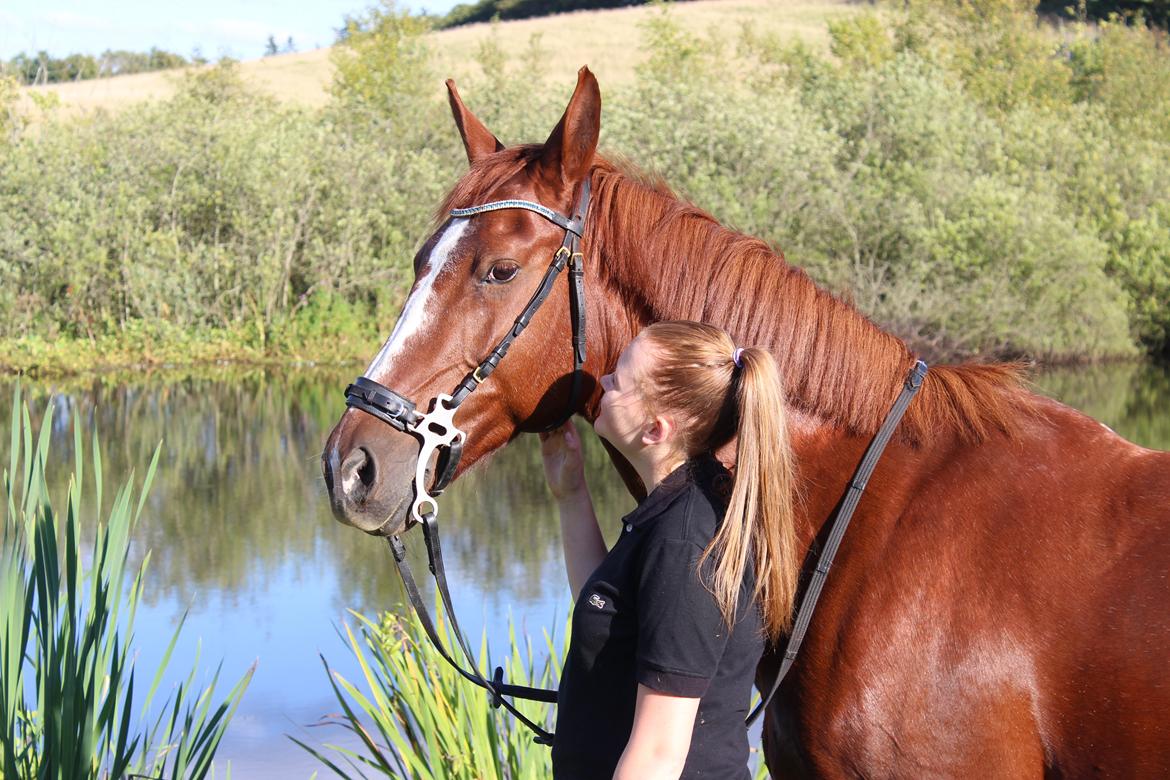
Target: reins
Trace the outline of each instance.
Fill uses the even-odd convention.
[[[928,370],[927,363],[918,359],[905,381],[902,389],[879,430],[871,442],[848,485],[846,497],[838,509],[825,544],[817,560],[814,572],[804,593],[785,650],[782,662],[771,687],[745,721],[749,727],[755,722],[774,696],[793,664],[806,633],[838,548],[870,477],[888,442],[907,408],[920,388]]]
[[[548,296],[559,274],[568,266],[574,371],[568,406],[557,422],[543,430],[553,430],[572,417],[580,398],[586,354],[586,336],[583,257],[580,246],[591,195],[589,176],[582,181],[571,218],[532,201],[508,199],[450,211],[452,217],[465,218],[500,209],[524,209],[538,214],[566,231],[561,247],[557,250],[534,293],[508,332],[483,361],[458,384],[452,394],[439,394],[432,400],[427,414],[418,413],[412,400],[363,375],[346,388],[346,403],[419,440],[420,447],[412,486],[414,497],[407,525],[421,524],[428,555],[428,564],[454,637],[471,671],[464,669],[445,645],[424,602],[406,556],[406,547],[398,534],[387,539],[408,598],[432,644],[462,677],[488,691],[494,707],[503,707],[534,732],[536,743],[552,745],[553,735],[527,717],[505,696],[556,704],[558,691],[504,683],[502,667],[496,667],[491,681],[482,675],[456,616],[446,577],[437,523],[437,498],[452,480],[467,436],[455,426],[453,417],[460,404],[492,373]],[[749,727],[766,708],[792,666],[801,645],[839,544],[880,456],[927,373],[927,365],[919,359],[911,371],[891,409],[848,484],[847,493],[836,514],[826,542],[804,594],[776,677],[769,691],[744,722]],[[434,482],[426,484],[426,468],[432,455],[437,455]]]

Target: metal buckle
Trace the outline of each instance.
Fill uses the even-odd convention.
[[[411,507],[411,519],[417,523],[422,523],[424,514],[437,515],[438,509],[437,499],[428,492],[426,480],[426,469],[433,453],[443,447],[448,447],[457,442],[462,444],[465,439],[465,434],[455,426],[453,418],[459,406],[451,404],[452,396],[445,394],[438,394],[433,400],[431,410],[421,418],[413,432],[420,440],[420,449],[417,457],[414,481],[414,500]],[[424,506],[429,504],[430,508],[428,512],[423,511]]]

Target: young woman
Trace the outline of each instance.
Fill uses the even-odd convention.
[[[647,327],[623,352],[613,373],[601,378],[603,394],[594,428],[638,470],[648,496],[625,518],[614,548],[606,550],[584,477],[580,440],[571,423],[541,438],[546,475],[559,508],[568,576],[575,600],[571,641],[560,685],[553,764],[556,779],[748,778],[746,717],[755,669],[765,644],[789,628],[798,567],[792,505],[793,473],[778,366],[764,348],[738,349],[727,334],[713,326],[691,322],[663,322]],[[734,481],[714,456],[715,450],[737,437]]]

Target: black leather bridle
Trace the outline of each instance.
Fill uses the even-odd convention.
[[[580,399],[586,353],[586,335],[583,257],[580,246],[591,195],[590,181],[587,177],[580,185],[572,218],[565,216],[534,202],[514,199],[498,201],[450,211],[451,217],[460,218],[503,209],[525,209],[538,214],[566,230],[562,245],[555,253],[536,290],[509,330],[484,360],[463,378],[450,395],[441,393],[431,400],[428,413],[420,414],[411,400],[365,375],[358,378],[344,390],[348,406],[365,412],[395,428],[419,439],[420,447],[413,484],[414,498],[408,520],[412,523],[422,523],[425,505],[430,505],[432,514],[438,512],[435,499],[452,480],[461,456],[466,434],[455,426],[453,417],[461,403],[490,376],[548,296],[559,274],[568,266],[570,281],[570,301],[574,368],[570,398],[566,409],[557,421],[541,430],[554,430],[573,416]],[[424,471],[435,452],[438,456],[433,484],[427,485]]]
[[[523,209],[536,213],[566,230],[561,246],[554,254],[539,285],[512,326],[487,357],[461,381],[450,395],[440,394],[431,400],[428,413],[420,415],[412,400],[363,375],[346,388],[347,406],[360,410],[419,440],[420,447],[412,483],[413,497],[407,528],[416,523],[422,526],[428,552],[429,565],[455,637],[472,671],[464,670],[445,647],[422,598],[406,558],[405,546],[397,534],[388,539],[408,596],[431,641],[442,655],[463,677],[491,692],[495,706],[503,706],[535,732],[537,741],[551,745],[552,735],[521,713],[505,696],[513,696],[555,703],[556,691],[505,684],[500,667],[490,682],[483,677],[456,618],[447,583],[437,525],[438,497],[454,476],[466,437],[453,421],[459,405],[490,376],[548,296],[561,272],[568,266],[574,367],[569,403],[557,421],[542,430],[553,430],[572,417],[580,400],[586,354],[586,334],[583,256],[580,245],[591,197],[591,182],[586,176],[576,194],[576,206],[569,218],[540,204],[514,198],[450,211],[452,218],[465,218],[496,210]],[[432,456],[437,454],[435,480],[428,486],[426,479],[427,466]]]
[[[580,247],[591,194],[589,177],[580,184],[571,218],[528,200],[503,200],[451,211],[450,216],[460,218],[503,209],[524,209],[538,214],[566,230],[561,247],[556,251],[536,290],[509,331],[485,359],[462,380],[451,395],[440,394],[431,400],[428,413],[420,414],[409,399],[367,377],[360,377],[345,389],[347,404],[419,439],[420,447],[413,484],[414,498],[407,527],[416,523],[422,526],[428,554],[428,563],[453,633],[471,670],[463,669],[446,648],[418,588],[398,534],[388,540],[410,602],[435,648],[465,679],[488,690],[496,707],[504,707],[534,732],[536,742],[551,746],[553,735],[524,715],[506,697],[510,696],[555,704],[557,691],[503,683],[503,668],[497,666],[490,682],[479,672],[476,660],[457,620],[447,582],[437,524],[437,497],[453,478],[466,436],[454,424],[453,417],[460,404],[491,374],[547,297],[561,271],[569,267],[574,372],[569,403],[558,421],[542,430],[553,430],[572,417],[580,400],[586,344],[583,256]],[[781,685],[796,658],[840,542],[877,463],[900,420],[925,379],[928,365],[917,359],[879,431],[875,435],[848,484],[801,600],[776,678],[745,722],[749,726],[760,716]],[[437,452],[436,479],[429,487],[426,483],[426,465]]]

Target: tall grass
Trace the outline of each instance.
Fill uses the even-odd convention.
[[[46,409],[39,434],[35,437],[29,409],[20,402],[19,390],[13,402],[9,463],[2,477],[6,497],[0,565],[0,778],[204,778],[213,772],[212,760],[253,672],[249,670],[221,701],[215,698],[219,670],[205,686],[195,683],[198,662],[158,707],[153,706],[183,626],[180,620],[144,695],[134,652],[134,625],[150,554],[136,567],[130,566],[130,547],[158,461],[157,449],[140,487],[136,491],[132,477],[117,490],[104,520],[84,529],[83,518],[101,517],[104,504],[100,446],[95,432],[91,445],[92,493],[83,490],[86,461],[80,426],[74,428],[74,470],[61,513],[50,496],[46,476],[53,409]],[[81,540],[92,535],[92,545]]]
[[[345,632],[349,647],[364,676],[358,684],[345,679],[323,661],[342,713],[324,718],[321,724],[339,726],[360,739],[362,752],[330,744],[322,752],[291,738],[340,777],[366,776],[364,769],[386,777],[428,780],[536,780],[551,777],[551,750],[534,742],[532,732],[503,709],[492,708],[488,694],[461,677],[444,660],[430,642],[418,618],[386,613],[379,624],[354,612],[358,625],[357,633],[347,624]],[[568,623],[560,642],[546,633],[542,639],[546,658],[539,664],[529,637],[518,637],[514,624],[509,624],[510,655],[505,665],[505,679],[513,683],[547,688],[557,685],[568,641]],[[554,722],[552,705],[515,699],[515,704],[528,717],[551,731]],[[753,780],[764,780],[770,775],[757,747],[752,747],[750,761]],[[488,678],[493,667],[484,636],[478,654],[479,670]],[[450,630],[440,618],[436,626],[448,647],[455,647]],[[758,694],[753,694],[752,708],[758,701]]]
[[[551,776],[550,749],[534,743],[530,732],[504,709],[494,709],[486,692],[463,679],[433,648],[416,616],[408,618],[387,613],[379,623],[353,612],[358,623],[356,633],[348,624],[344,628],[349,647],[363,674],[361,686],[342,677],[322,659],[343,714],[326,718],[322,724],[336,724],[360,738],[363,752],[328,744],[323,753],[294,738],[295,742],[340,776],[350,778],[349,769],[361,777],[366,769],[383,776],[421,780],[537,780]],[[540,663],[529,638],[518,640],[514,625],[509,624],[510,655],[504,664],[506,681],[540,687],[556,687],[565,645],[544,634],[545,660]],[[517,708],[529,718],[551,730],[551,704],[516,700]],[[484,634],[478,656],[480,672],[490,679],[492,667]],[[450,648],[455,646],[449,628],[440,619],[438,629]]]

